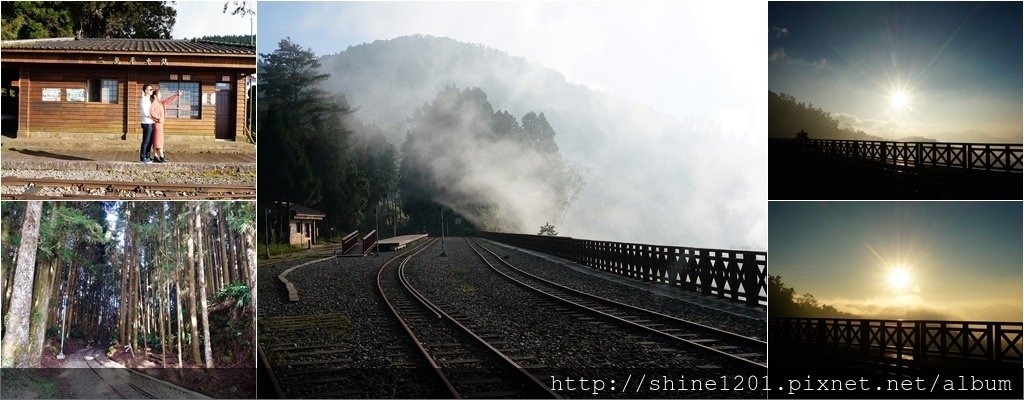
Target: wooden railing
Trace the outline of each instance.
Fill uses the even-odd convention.
[[[561,257],[598,270],[646,281],[670,285],[681,289],[720,297],[756,306],[767,304],[766,274],[767,252],[695,248],[585,240],[565,237],[483,232],[479,236],[492,240]]]
[[[358,230],[352,232],[344,237],[342,241],[342,254],[348,254],[358,243]]]
[[[877,162],[881,164],[904,168],[948,168],[961,170],[1012,173],[1024,173],[1022,162],[1024,147],[1020,144],[960,143],[871,141],[847,140],[769,138],[769,144],[771,148],[785,151],[847,158]]]
[[[363,254],[364,256],[370,253],[374,248],[377,244],[378,236],[376,230],[373,230],[362,238],[363,248]]]
[[[899,359],[925,362],[938,359],[955,359],[976,360],[1006,363],[1022,363],[1022,322],[962,321],[896,320],[793,318],[769,318],[769,336],[772,343],[789,344],[818,344],[858,350],[862,352],[893,356]]]

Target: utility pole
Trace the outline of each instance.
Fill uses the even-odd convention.
[[[269,216],[271,211],[268,207],[265,211],[265,221],[266,243],[266,253],[268,260],[270,257],[270,241],[269,220]]]
[[[444,208],[442,205],[441,210],[441,224],[440,226],[441,230],[441,234],[442,252],[439,256],[440,257],[447,257],[445,246],[445,240],[444,217]]]

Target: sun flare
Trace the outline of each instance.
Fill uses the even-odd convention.
[[[909,288],[911,284],[911,278],[909,272],[904,268],[895,268],[889,272],[888,281],[891,288],[898,290],[905,290]]]
[[[895,110],[900,111],[908,109],[910,105],[910,96],[908,92],[902,89],[898,89],[893,91],[890,95],[890,104]]]

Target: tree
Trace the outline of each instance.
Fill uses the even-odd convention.
[[[18,258],[9,314],[5,317],[6,331],[0,353],[0,368],[17,368],[30,367],[28,350],[25,346],[29,339],[30,304],[32,300],[32,282],[35,270],[36,250],[39,237],[39,229],[42,210],[42,201],[28,201],[25,216],[21,232],[21,241],[18,252]]]
[[[546,225],[541,226],[540,231],[537,235],[552,236],[557,236],[558,234],[554,229],[554,225],[553,225],[549,223],[544,224]]]
[[[95,2],[76,2],[43,1],[39,2],[4,2],[2,7],[3,33],[3,40],[80,36],[91,38],[156,38],[169,39],[176,19],[176,10],[165,2],[127,2],[117,1]]]
[[[195,231],[199,240],[196,241],[197,249],[198,270],[200,305],[199,305],[201,313],[203,325],[203,335],[205,354],[205,366],[209,369],[214,367],[211,344],[209,320],[207,301],[207,290],[204,264],[203,249],[203,228],[199,202],[194,202],[193,207]]]

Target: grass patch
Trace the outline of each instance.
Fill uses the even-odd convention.
[[[270,256],[275,256],[285,254],[292,253],[303,250],[302,248],[294,246],[290,244],[273,244],[269,245]],[[257,248],[259,258],[267,259],[266,254],[267,246],[262,244],[257,246]]]
[[[55,382],[47,378],[38,375],[37,370],[30,368],[4,368],[0,374],[0,388],[4,398],[61,398],[58,387]]]

